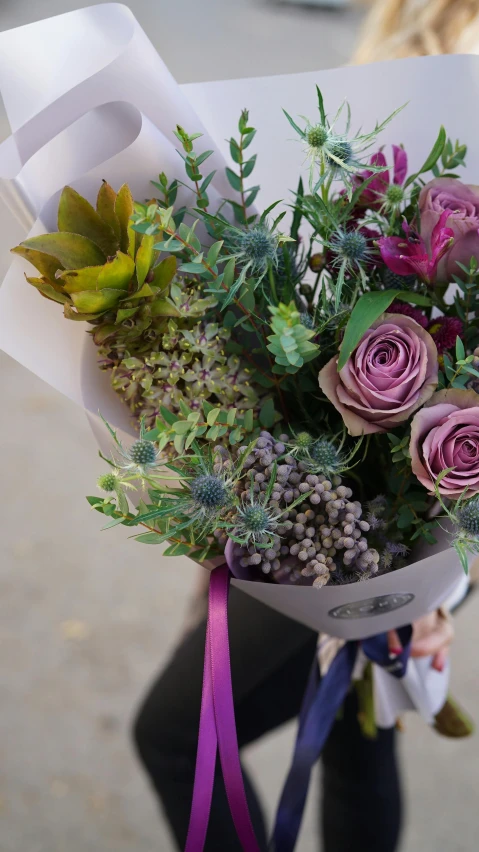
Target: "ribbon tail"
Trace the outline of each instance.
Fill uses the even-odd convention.
[[[349,689],[357,651],[356,643],[348,642],[338,653],[324,678],[319,679],[317,660],[314,661],[300,717],[300,722],[292,764],[285,783],[278,809],[270,848],[270,852],[292,852],[295,847],[300,828],[308,790],[312,768],[318,759],[335,720],[337,712],[342,705]]]
[[[202,852],[205,843],[211,807],[217,751],[217,738],[214,712],[212,678],[211,673],[211,643],[210,629],[208,622],[206,634],[203,682],[199,732],[193,795],[185,852]]]
[[[244,852],[261,852],[256,838],[248,809],[239,755],[234,710],[231,675],[227,614],[227,605],[230,576],[228,567],[223,565],[213,571],[210,586],[211,665],[214,708],[220,757],[227,796],[233,821]]]

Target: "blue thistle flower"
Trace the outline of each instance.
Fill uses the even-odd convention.
[[[333,442],[327,439],[319,439],[313,443],[309,450],[310,457],[316,469],[321,473],[325,475],[330,475],[338,472],[343,469],[343,459],[341,454],[336,447]]]
[[[139,440],[132,444],[129,450],[129,455],[132,461],[138,466],[142,466],[147,467],[155,464],[157,456],[157,452],[155,446],[152,442],[144,440]]]
[[[242,257],[246,262],[250,264],[253,274],[261,274],[265,272],[269,262],[276,266],[278,262],[278,241],[275,235],[269,231],[267,227],[263,225],[255,225],[250,229],[244,231],[238,239],[238,258]]]
[[[153,471],[160,466],[160,454],[153,442],[141,438],[125,449],[122,445],[118,443],[118,447],[121,458],[117,465],[124,470],[138,473],[140,476],[144,476]]]
[[[306,119],[306,126],[302,130],[286,111],[286,118],[305,145],[306,153],[310,162],[310,176],[309,183],[310,191],[315,193],[325,182],[340,177],[345,185],[350,199],[354,188],[354,177],[367,165],[362,160],[366,151],[374,144],[379,134],[400,110],[397,110],[381,123],[376,125],[370,133],[358,132],[355,136],[350,135],[350,108],[344,101],[331,122],[325,112],[321,93],[318,88],[318,104],[321,122],[314,125]],[[335,132],[335,127],[346,105],[347,115],[346,125],[342,134]],[[385,168],[368,165],[368,171],[381,172]],[[318,179],[315,184],[315,173]]]
[[[350,168],[354,169],[354,152],[352,144],[346,138],[331,136],[328,146],[325,146],[324,156],[326,164],[333,176],[340,176],[342,171],[346,168]]]
[[[282,513],[275,508],[271,507],[260,501],[254,499],[253,494],[249,503],[244,503],[239,506],[237,510],[237,516],[234,534],[243,545],[260,542],[265,543],[271,542]]]
[[[479,535],[479,495],[476,495],[466,502],[459,510],[457,517],[458,523],[462,530],[463,530],[470,535],[475,536]]]
[[[307,329],[312,330],[315,328],[315,324],[313,318],[308,312],[301,312],[300,315],[300,320],[302,325]]]
[[[204,512],[209,512],[216,511],[228,502],[228,493],[224,479],[215,474],[210,474],[206,473],[198,476],[191,482],[190,487],[191,495],[194,503]]]
[[[359,231],[353,230],[347,231],[339,228],[330,240],[330,248],[335,256],[334,265],[344,265],[345,269],[352,271],[355,267],[359,267],[371,258],[371,251],[368,245],[367,238]]]

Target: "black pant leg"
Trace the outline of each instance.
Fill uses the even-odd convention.
[[[372,740],[363,737],[357,719],[357,701],[354,689],[348,696],[341,718],[337,720],[325,746],[322,757],[322,782],[321,829],[323,837],[324,852],[393,852],[397,849],[401,826],[401,790],[396,754],[396,738],[394,729],[379,730],[377,738]]]
[[[229,610],[230,649],[238,740],[241,747],[297,715],[315,650],[316,636],[311,630],[283,616],[235,589],[231,589]],[[159,796],[180,849],[184,848],[192,797],[200,709],[205,633],[204,623],[184,639],[175,652],[169,665],[153,685],[141,707],[135,723],[134,736],[140,757]],[[241,850],[229,811],[218,763],[206,848],[207,852],[235,852]],[[266,834],[260,806],[250,781],[245,777],[246,791],[253,823],[260,843],[266,850]]]

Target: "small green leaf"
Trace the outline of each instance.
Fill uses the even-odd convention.
[[[382,313],[384,313],[397,296],[398,291],[394,290],[387,290],[385,291],[376,291],[363,294],[356,304],[352,312],[346,328],[340,351],[338,362],[338,371],[344,367],[352,353],[365,333]]]
[[[290,124],[300,137],[304,139],[305,138],[305,134],[294,121],[290,115],[283,109],[283,112],[287,119]]]
[[[254,418],[254,414],[252,409],[248,409],[244,414],[243,424],[245,431],[249,432],[253,430]]]
[[[445,146],[447,137],[446,136],[446,132],[443,126],[441,126],[438,136],[430,153],[423,165],[419,170],[419,171],[409,177],[405,184],[406,187],[413,183],[421,174],[431,170],[441,156]]]
[[[178,556],[185,555],[189,554],[191,550],[191,546],[187,543],[178,542],[171,545],[163,551],[163,556]]]
[[[226,167],[225,171],[228,180],[230,184],[234,190],[240,192],[242,188],[242,181],[240,176],[239,176],[233,171],[230,168]]]
[[[274,425],[275,419],[275,411],[273,399],[269,397],[262,406],[259,415],[259,420],[262,426],[266,428],[270,428]]]
[[[321,122],[323,126],[326,126],[326,115],[325,111],[323,98],[322,93],[319,87],[320,86],[316,86],[317,95],[319,112],[320,112]]]
[[[230,153],[232,158],[235,163],[239,164],[241,161],[241,151],[237,142],[232,137],[230,140]]]
[[[142,543],[149,544],[153,544],[153,545],[162,543],[162,538],[160,534],[151,532],[147,533],[135,536],[135,540]]]
[[[243,166],[243,178],[246,178],[250,176],[255,166],[257,158],[257,154],[254,154]]]
[[[251,143],[256,134],[256,130],[252,129],[243,137],[242,144],[243,149],[246,149]]]
[[[218,408],[214,408],[208,412],[206,420],[207,423],[210,427],[214,425],[220,413],[220,409]]]
[[[181,436],[185,435],[189,432],[193,425],[190,421],[184,420],[186,421],[176,421],[173,425],[173,429],[176,434]]]
[[[223,246],[224,242],[225,241],[221,240],[214,243],[209,249],[207,257],[206,262],[210,267],[214,267],[217,261],[218,256]]]

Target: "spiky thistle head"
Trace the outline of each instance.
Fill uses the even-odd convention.
[[[217,511],[228,502],[228,490],[224,478],[219,475],[211,473],[202,473],[190,482],[191,497],[195,505],[203,512],[208,514]]]
[[[309,454],[313,464],[318,471],[325,475],[331,475],[339,472],[344,469],[344,461],[341,453],[332,441],[326,438],[320,438],[313,443],[309,450]]]
[[[297,456],[301,457],[305,455],[314,443],[315,439],[308,431],[300,431],[294,435],[292,439],[287,444],[288,449],[293,457]]]
[[[238,259],[248,265],[252,273],[261,275],[265,273],[269,264],[277,267],[278,261],[278,235],[270,231],[265,224],[257,224],[251,228],[238,233],[236,242]]]
[[[130,471],[138,474],[143,477],[155,471],[160,465],[160,454],[156,446],[152,441],[141,438],[125,449],[122,445],[118,444],[120,459],[117,463],[120,468],[126,471]]]
[[[99,489],[105,492],[112,492],[116,491],[118,484],[118,476],[113,473],[106,473],[99,476],[97,481],[97,485]]]
[[[460,528],[470,535],[475,536],[479,536],[479,495],[476,495],[462,505],[457,514],[457,521]]]
[[[281,513],[274,507],[269,506],[264,502],[259,501],[252,495],[249,501],[241,503],[237,509],[236,523],[234,531],[234,534],[244,545],[259,542],[266,543],[270,542],[277,528]]]
[[[405,197],[405,190],[400,184],[392,183],[387,187],[385,194],[384,193],[383,207],[388,211],[396,210],[402,203]]]
[[[358,230],[346,230],[339,227],[331,239],[329,245],[331,250],[334,255],[334,265],[344,265],[345,268],[351,270],[362,265],[371,259],[371,253],[366,236]]]
[[[315,324],[313,317],[307,312],[305,311],[300,313],[300,319],[303,326],[309,330],[314,330]]]
[[[322,94],[318,88],[318,103],[320,122],[315,124],[306,119],[306,127],[300,128],[288,113],[284,112],[287,119],[304,144],[307,156],[310,161],[310,175],[309,184],[311,192],[317,192],[320,186],[327,180],[341,178],[346,188],[350,199],[354,188],[354,176],[362,171],[366,164],[363,160],[363,155],[375,142],[378,135],[400,110],[397,110],[382,122],[377,124],[370,133],[357,132],[354,136],[350,133],[350,109],[346,102],[342,103],[331,122],[327,117],[324,107]],[[347,116],[343,133],[336,132],[336,125],[345,107]],[[383,172],[384,168],[368,164],[369,172]]]

